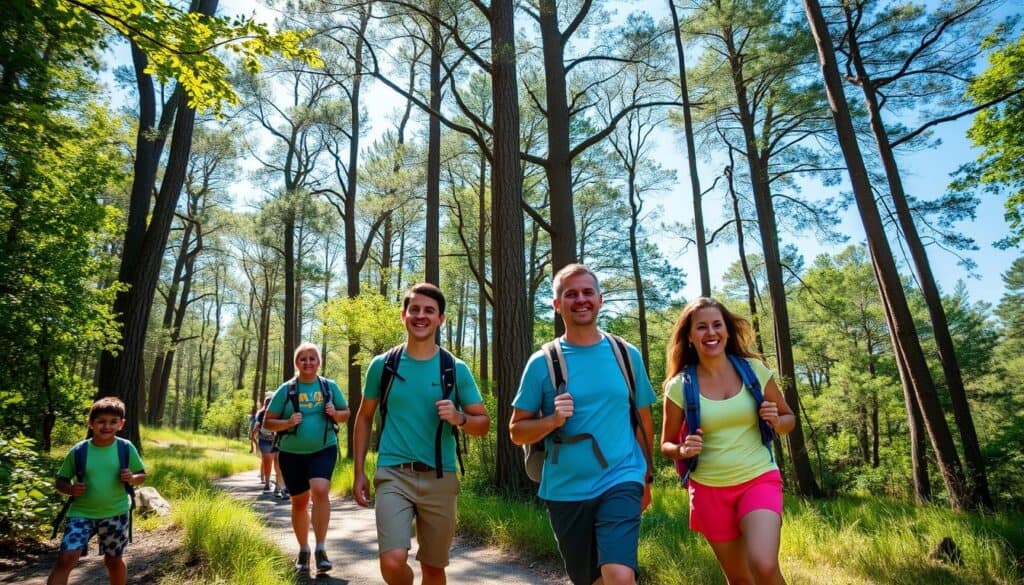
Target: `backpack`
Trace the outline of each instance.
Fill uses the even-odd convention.
[[[388,408],[387,401],[395,378],[406,381],[398,371],[401,356],[405,347],[405,343],[392,348],[386,352],[379,387],[381,421],[378,432],[382,438],[387,416]],[[439,345],[440,359],[440,378],[442,390],[442,400],[446,400],[454,394],[457,399],[455,364],[455,357],[449,352]],[[437,478],[443,478],[442,437],[445,420],[440,420],[436,429],[434,446],[435,458],[435,469]],[[455,440],[456,452],[460,473],[464,476],[464,467],[462,455],[463,449],[458,428],[450,424],[452,434]]]
[[[278,415],[278,419],[284,419],[285,408],[289,402],[293,410],[293,414],[300,411],[297,387],[297,377],[293,377],[287,382],[288,388],[286,398],[286,402],[281,411]],[[333,403],[333,394],[325,378],[318,375],[317,378],[324,401],[324,414],[326,418],[326,406]],[[274,436],[273,442],[274,448],[278,446],[283,435],[295,434],[297,431],[297,426],[283,431],[277,431]],[[339,430],[339,426],[332,418],[328,417],[330,424],[324,426],[323,444],[326,445],[328,429],[337,434]]]
[[[91,439],[86,439],[76,444],[72,449],[75,478],[77,483],[84,483],[88,451],[88,445]],[[120,470],[129,468],[129,448],[130,442],[126,439],[115,436]],[[135,495],[135,488],[132,484],[124,482],[125,492],[130,496],[130,509],[128,517],[129,543],[133,541],[132,514],[136,506]],[[55,538],[59,529],[60,524],[64,519],[75,497],[69,496],[53,521],[53,529],[50,538]]]
[[[682,380],[684,411],[684,420],[676,441],[681,444],[689,433],[689,429],[700,429],[700,397],[697,378],[696,364],[688,364],[684,370]],[[754,399],[756,404],[755,413],[759,410],[764,398],[758,379],[749,363],[743,358],[727,354],[728,359],[740,376],[744,386]],[[681,484],[685,486],[691,473],[697,468],[699,455],[688,459],[678,459],[674,460],[675,469],[681,480]],[[758,416],[758,421],[762,442],[769,451],[770,456],[774,462],[774,455],[771,449],[771,443],[776,437],[776,432],[769,424]]]
[[[258,436],[259,440],[270,441],[274,441],[276,438],[276,433],[268,430],[264,427],[264,423],[266,414],[266,409],[256,415],[254,427],[258,427]]]
[[[635,433],[641,422],[635,398],[636,391],[633,362],[625,341],[616,335],[602,332],[603,336],[608,339],[617,363],[628,385],[631,427]],[[545,343],[542,347],[548,370],[549,377],[555,390],[555,396],[565,392],[567,374],[567,369],[559,338]],[[607,468],[608,464],[593,436],[588,433],[566,436],[560,428],[549,434],[552,438],[551,463],[558,464],[560,445],[577,443],[586,440],[590,440],[594,455],[602,468]],[[524,456],[524,463],[528,477],[539,484],[546,455],[546,437],[534,443],[523,446]],[[642,433],[645,458],[650,468],[650,446],[645,432]]]

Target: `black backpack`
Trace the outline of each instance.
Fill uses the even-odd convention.
[[[77,483],[84,483],[88,451],[88,445],[91,439],[86,439],[76,444],[72,449],[75,479]],[[120,470],[129,468],[129,440],[115,436]],[[60,524],[64,519],[75,497],[69,496],[53,521],[53,529],[50,538],[55,538],[59,529]],[[130,497],[131,504],[130,506],[128,526],[129,530],[129,542],[133,541],[132,520],[132,513],[136,507],[135,494],[135,488],[132,484],[124,482],[125,491]]]
[[[388,410],[387,401],[395,378],[406,381],[398,371],[400,360],[405,344],[401,344],[392,348],[386,353],[379,388],[381,421],[378,435],[382,438]],[[457,398],[455,366],[455,357],[443,347],[439,347],[440,355],[440,378],[442,390],[442,400],[446,400],[454,394]],[[435,435],[435,467],[437,478],[443,478],[442,437],[445,420],[440,420]],[[456,452],[460,473],[464,475],[464,467],[462,455],[463,449],[460,440],[460,435],[456,426],[450,424],[452,433],[455,439]]]
[[[631,427],[635,433],[641,422],[636,400],[635,371],[625,340],[613,334],[602,332],[609,342],[616,360],[627,383],[628,389]],[[556,396],[566,391],[566,380],[568,373],[559,338],[545,343],[542,348],[548,369],[549,378],[555,390]],[[594,456],[603,469],[609,466],[592,434],[584,433],[568,436],[563,434],[561,428],[549,433],[552,438],[551,460],[552,464],[557,464],[561,445],[590,440]],[[540,482],[543,463],[546,457],[546,437],[534,443],[523,446],[524,456],[524,463],[528,477],[535,482]],[[650,469],[650,445],[645,431],[640,435],[643,439],[643,453]]]
[[[333,403],[333,394],[325,378],[321,376],[317,376],[317,378],[324,401],[324,415],[330,421],[330,425],[325,425],[324,429],[323,444],[326,445],[327,435],[329,428],[336,436],[339,430],[339,426],[331,417],[327,417],[326,410],[327,405]],[[285,404],[278,415],[278,419],[286,419],[284,415],[287,404],[290,403],[293,410],[292,414],[300,411],[297,387],[297,377],[293,377],[287,382],[288,386]],[[276,432],[273,445],[277,447],[283,435],[295,434],[297,431],[297,427],[292,427],[286,430]]]

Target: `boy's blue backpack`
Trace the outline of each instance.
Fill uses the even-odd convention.
[[[696,364],[688,364],[682,373],[682,390],[684,409],[684,420],[676,441],[681,444],[692,429],[700,429],[700,398],[696,368]],[[746,359],[731,354],[727,354],[728,359],[739,374],[746,389],[750,392],[756,404],[755,412],[758,412],[761,405],[764,401],[763,393],[756,375]],[[675,467],[684,487],[687,483],[690,473],[697,469],[699,455],[691,458],[674,460]],[[774,429],[765,421],[758,416],[758,421],[762,442],[769,451],[770,456],[774,460],[770,445],[777,435]]]
[[[75,478],[77,483],[84,483],[88,451],[88,445],[91,439],[86,439],[76,444],[72,449]],[[115,436],[120,470],[129,468],[129,448],[130,442],[126,439]],[[61,523],[64,519],[75,496],[69,496],[54,520],[51,538],[55,538]],[[135,495],[135,488],[132,484],[125,482],[124,487],[129,496],[131,501],[128,524],[129,530],[129,542],[133,540],[132,521],[132,514],[136,506]]]

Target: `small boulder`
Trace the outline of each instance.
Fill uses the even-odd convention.
[[[169,515],[171,511],[171,506],[158,492],[155,488],[147,486],[141,488],[136,491],[136,511],[143,516],[156,515],[160,517]]]
[[[941,562],[961,566],[964,564],[962,554],[959,548],[951,537],[945,536],[935,545],[929,553],[929,558]]]

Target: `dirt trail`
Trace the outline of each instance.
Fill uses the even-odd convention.
[[[383,582],[379,572],[374,511],[358,506],[349,498],[332,496],[332,514],[327,541],[327,552],[335,567],[329,578],[316,580],[316,584],[361,585],[379,584]],[[451,555],[451,563],[447,569],[448,582],[452,584],[492,585],[563,585],[568,582],[561,576],[560,567],[533,567],[498,550],[473,545],[457,537]],[[263,492],[257,481],[257,472],[250,471],[221,480],[217,484],[239,499],[250,502],[263,517],[271,532],[270,536],[289,557],[296,553],[297,547],[290,525],[290,506],[286,500],[275,499],[270,493]],[[416,582],[421,581],[417,562],[409,562],[416,574]],[[416,547],[415,541],[409,558],[414,559]]]

